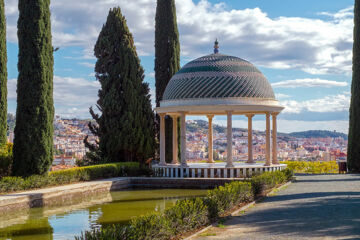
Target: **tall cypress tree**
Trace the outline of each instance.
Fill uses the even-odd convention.
[[[0,147],[7,143],[7,59],[6,38],[6,22],[5,17],[4,0],[0,0]]]
[[[18,29],[19,52],[18,57],[18,67],[17,102],[16,121],[14,145],[14,156],[13,171],[14,175],[28,176],[34,174],[43,174],[47,172],[53,160],[53,123],[54,115],[53,92],[53,52],[51,31],[50,10],[50,0],[19,0],[18,6],[19,10]]]
[[[177,24],[175,0],[157,0],[156,16],[155,21],[155,66],[156,106],[159,107],[162,97],[167,85],[171,78],[180,68],[180,45]],[[172,119],[168,116],[165,121],[165,128],[166,144],[165,157],[167,162],[172,161]],[[178,143],[180,143],[180,136],[178,133]],[[179,133],[180,124],[178,124],[178,131]]]
[[[354,13],[354,29],[353,60],[353,71],[351,91],[350,117],[349,125],[348,146],[348,167],[349,171],[354,172],[360,172],[360,0],[355,0]]]
[[[137,54],[132,35],[127,26],[125,18],[122,15],[120,8],[110,9],[106,22],[101,31],[94,49],[97,60],[95,68],[96,76],[101,85],[98,95],[97,105],[102,115],[95,114],[91,108],[89,111],[98,124],[89,123],[90,128],[95,135],[99,136],[98,154],[94,154],[90,153],[93,157],[98,155],[101,160],[109,162],[126,161],[138,161],[143,162],[154,155],[154,114],[152,110],[148,84],[143,82],[144,78],[144,72]],[[90,150],[96,151],[96,146],[92,146],[85,140],[87,146],[90,146]]]

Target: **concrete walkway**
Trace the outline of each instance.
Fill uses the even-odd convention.
[[[297,180],[286,188],[280,191],[275,195],[267,198],[262,202],[249,209],[241,215],[232,217],[223,224],[225,226],[214,227],[194,238],[195,239],[277,239],[360,239],[360,175],[297,175]]]

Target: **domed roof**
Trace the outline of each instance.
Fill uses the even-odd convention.
[[[197,99],[232,99],[236,98],[260,100],[275,100],[274,92],[270,84],[263,74],[251,63],[241,58],[215,53],[210,55],[204,56],[187,63],[184,67],[173,76],[169,82],[163,95],[163,102],[167,101]]]

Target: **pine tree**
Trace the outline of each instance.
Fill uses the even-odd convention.
[[[6,38],[6,30],[5,9],[4,0],[0,0],[0,146],[4,146],[7,141],[7,59]]]
[[[14,147],[14,156],[13,171],[14,175],[27,176],[34,174],[43,174],[48,171],[53,159],[53,123],[54,115],[53,92],[53,51],[51,31],[50,10],[50,0],[19,0],[18,6],[19,10],[18,29],[19,52],[18,57],[18,66],[17,103]]]
[[[97,124],[89,124],[90,130],[99,137],[98,147],[90,144],[85,140],[87,146],[92,150],[90,154],[94,161],[104,161],[108,162],[127,161],[138,161],[143,162],[148,158],[153,157],[155,140],[154,135],[154,115],[151,106],[148,84],[143,82],[144,78],[144,72],[137,55],[132,35],[127,26],[125,18],[122,15],[120,8],[115,8],[110,10],[105,24],[102,29],[95,46],[95,55],[97,60],[95,68],[97,78],[101,85],[98,95],[97,105],[101,115],[96,114],[90,107],[90,112]]]
[[[351,91],[350,117],[349,127],[348,144],[348,168],[350,172],[360,172],[360,0],[355,0],[354,13],[354,33],[353,56],[353,71]]]
[[[177,26],[176,9],[174,0],[157,0],[156,16],[155,23],[155,66],[156,106],[159,107],[162,97],[167,85],[171,78],[180,68],[180,50],[179,35]],[[167,116],[165,122],[165,139],[166,144],[165,157],[167,162],[172,161],[172,119]],[[178,134],[178,143],[180,143],[180,134]],[[180,125],[178,121],[178,133],[179,131]]]

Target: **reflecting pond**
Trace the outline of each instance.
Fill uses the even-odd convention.
[[[51,207],[35,208],[3,216],[0,216],[0,239],[28,240],[36,239],[40,240],[51,239],[73,239],[75,235],[80,235],[81,231],[92,229],[114,224],[128,222],[132,217],[155,211],[162,211],[171,206],[179,199],[194,196],[204,196],[207,190],[169,189],[161,189],[159,190],[132,190],[113,192],[95,196],[84,199],[78,199],[77,203],[73,201],[71,205]]]

